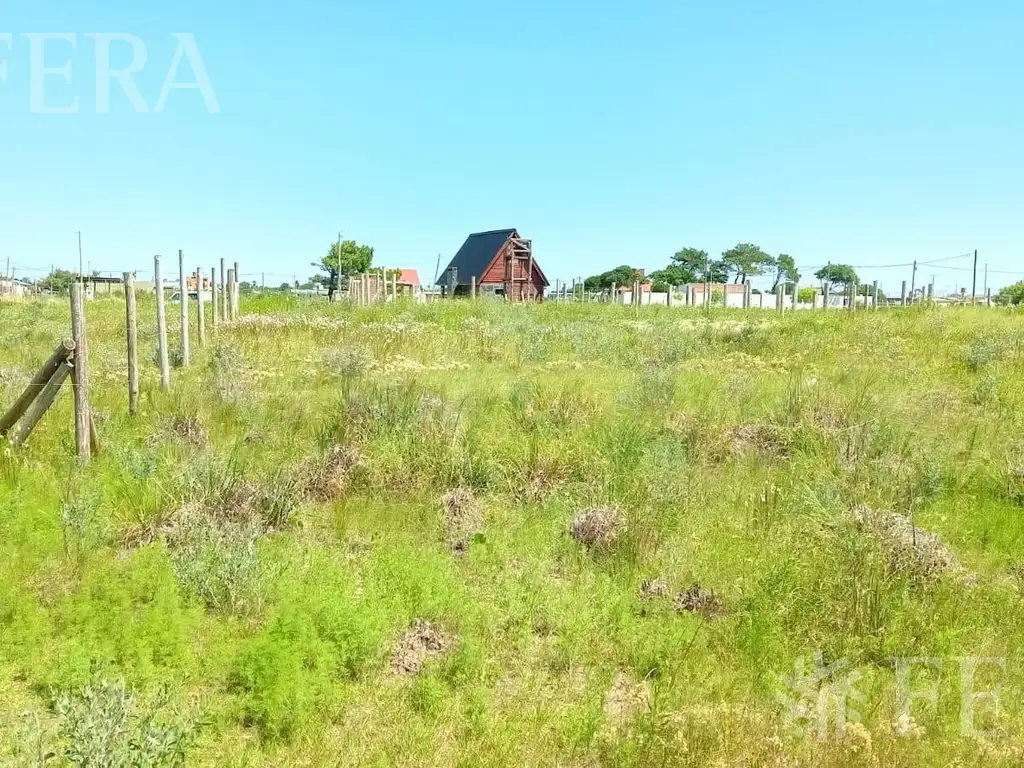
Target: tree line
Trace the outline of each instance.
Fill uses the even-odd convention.
[[[610,289],[612,285],[629,286],[638,281],[650,280],[655,291],[667,291],[669,287],[701,282],[724,283],[732,281],[740,283],[752,278],[767,275],[772,278],[771,292],[781,284],[798,284],[801,276],[793,257],[788,254],[771,255],[756,245],[749,243],[740,243],[721,254],[720,258],[712,259],[706,250],[690,247],[683,248],[675,253],[666,267],[652,272],[645,277],[643,271],[629,265],[622,265],[606,272],[588,277],[583,285],[590,290]],[[822,282],[829,282],[832,288],[844,288],[851,283],[858,282],[857,273],[851,265],[833,264],[817,270],[813,276]]]

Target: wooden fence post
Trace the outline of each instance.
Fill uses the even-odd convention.
[[[233,269],[228,269],[227,274],[227,295],[226,299],[227,309],[227,321],[234,321],[234,307],[233,290],[235,283],[234,273]]]
[[[190,366],[189,323],[189,312],[188,308],[189,296],[187,275],[185,271],[185,264],[183,250],[179,249],[179,283],[180,305],[180,339],[181,361],[182,368]]]
[[[220,264],[221,320],[226,323],[228,320],[228,292],[225,268],[225,258],[220,258]]]
[[[42,417],[52,404],[59,392],[64,381],[72,371],[72,366],[66,359],[61,362],[30,407],[25,417],[12,439],[13,445],[23,445]],[[86,438],[86,446],[89,446],[87,433]],[[81,286],[79,282],[74,285]],[[76,418],[76,431],[78,426]],[[76,405],[76,417],[78,411]]]
[[[901,305],[906,306],[908,302],[907,291],[907,280],[902,281],[901,296]]]
[[[216,282],[216,268],[211,268],[211,280],[210,284],[211,296],[211,331],[215,331],[218,323],[218,290]]]
[[[61,365],[65,363],[75,348],[74,340],[64,339],[57,347],[26,387],[23,393],[0,419],[0,437],[4,436],[26,412]]]
[[[784,289],[781,283],[776,287],[776,307],[777,311],[782,312],[784,311],[783,293]]]
[[[205,346],[206,337],[205,308],[202,286],[203,277],[200,269],[196,269],[195,276],[197,288],[198,334],[198,341],[200,346]]]
[[[75,345],[73,357],[73,375],[75,410],[76,454],[83,463],[87,463],[91,455],[90,434],[90,425],[91,413],[89,405],[88,388],[89,373],[88,366],[86,321],[84,307],[84,287],[81,282],[71,284],[71,306],[72,334]]]
[[[234,264],[234,290],[233,295],[234,299],[233,310],[233,319],[237,320],[240,314],[240,288],[241,276],[239,262],[235,261]]]
[[[139,386],[139,377],[137,351],[137,310],[135,288],[135,279],[133,273],[125,272],[123,276],[126,302],[126,334],[128,366],[129,412],[136,415],[138,408]]]
[[[823,309],[828,309],[830,304],[831,295],[831,286],[830,282],[826,281],[823,286]]]
[[[170,377],[168,357],[168,348],[165,309],[165,304],[161,266],[161,257],[157,254],[154,258],[154,277],[156,296],[157,316],[158,351],[161,374],[161,390],[168,391],[170,387]]]
[[[858,285],[856,281],[852,281],[848,286],[849,304],[850,312],[855,311]]]
[[[477,295],[476,276],[472,274],[471,279],[471,299],[475,300]]]
[[[873,309],[876,310],[878,309],[879,294],[879,284],[877,280],[873,280]]]

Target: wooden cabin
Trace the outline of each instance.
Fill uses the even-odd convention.
[[[475,282],[478,295],[502,297],[511,301],[541,301],[549,282],[534,258],[531,241],[521,238],[516,229],[503,229],[471,234],[439,277],[438,284],[446,296],[468,296]]]

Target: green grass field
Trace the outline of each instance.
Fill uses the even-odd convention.
[[[243,298],[243,319],[193,350],[191,368],[172,370],[172,390],[159,392],[153,299],[140,299],[141,414],[128,414],[123,302],[112,296],[88,304],[94,406],[103,452],[86,468],[75,463],[71,392],[64,392],[25,448],[0,447],[0,763],[110,765],[926,765],[1019,765],[1024,758],[1024,350],[1021,314],[979,309],[778,314],[549,304],[537,307],[458,303],[364,309]],[[0,304],[0,408],[9,405],[70,325],[67,302]],[[846,728],[821,708],[845,699]],[[833,674],[822,680],[801,665],[815,658]],[[178,346],[176,308],[168,307],[172,355]],[[912,692],[908,718],[900,691]]]

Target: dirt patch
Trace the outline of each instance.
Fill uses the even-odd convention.
[[[570,527],[570,534],[572,538],[592,551],[601,552],[610,550],[625,531],[626,525],[624,516],[618,508],[613,506],[603,506],[587,509],[576,516]]]
[[[881,544],[890,569],[895,573],[906,575],[921,581],[929,581],[945,574],[951,574],[973,582],[977,577],[965,569],[955,554],[943,542],[940,537],[913,525],[908,518],[900,514],[879,512],[862,505],[854,509],[851,513],[855,521]]]
[[[457,646],[457,638],[440,630],[427,620],[420,618],[416,618],[409,629],[401,634],[395,647],[392,662],[392,670],[396,675],[411,676],[418,675],[429,660],[441,657]]]
[[[708,620],[713,620],[722,616],[725,611],[724,602],[711,590],[705,589],[696,583],[684,591],[680,592],[676,595],[674,603],[677,611],[696,613]]]
[[[669,586],[663,579],[644,579],[641,583],[637,593],[638,598],[643,601],[667,597],[669,594]]]
[[[301,486],[306,495],[319,502],[335,501],[344,498],[348,491],[353,474],[362,465],[363,456],[360,450],[352,446],[334,445],[323,458],[312,459],[304,464],[299,471]]]
[[[455,488],[445,493],[441,500],[443,511],[443,535],[446,546],[456,555],[463,555],[468,551],[469,545],[475,535],[482,532],[484,525],[484,514],[472,491],[466,488]]]

